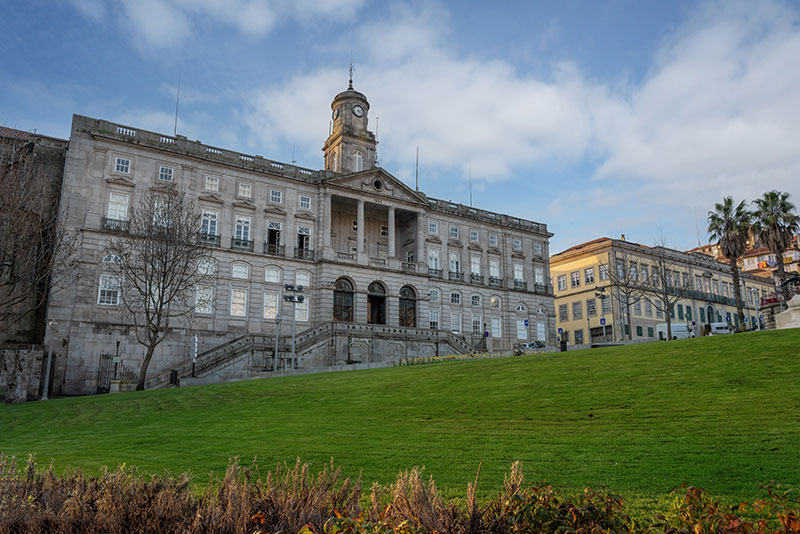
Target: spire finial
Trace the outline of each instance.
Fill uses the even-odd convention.
[[[351,59],[351,61],[348,71],[349,69],[349,85],[348,89],[353,91],[353,77],[354,67],[354,63]]]

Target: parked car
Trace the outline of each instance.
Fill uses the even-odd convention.
[[[545,348],[545,346],[544,342],[537,340],[536,341],[523,343],[522,344],[523,349],[527,352],[528,351],[533,351],[534,349],[541,348]]]
[[[671,323],[670,328],[673,340],[691,338],[695,337],[695,333],[692,327],[685,323]],[[659,323],[656,328],[659,340],[667,340],[667,323]]]

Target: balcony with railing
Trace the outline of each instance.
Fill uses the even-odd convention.
[[[102,221],[102,225],[103,229],[111,232],[120,233],[127,233],[129,230],[129,221],[127,220],[115,219],[103,217]]]
[[[484,276],[479,274],[474,273],[470,273],[470,281],[472,284],[483,285],[484,283]]]
[[[263,253],[266,255],[276,256],[283,257],[285,256],[285,245],[274,244],[270,243],[264,243],[263,248]]]
[[[449,271],[448,276],[448,280],[451,281],[463,281],[463,272],[453,271]]]
[[[381,267],[385,267],[387,263],[386,258],[370,257],[369,260],[369,265],[372,266]]]
[[[417,264],[413,262],[402,262],[401,265],[401,270],[408,272],[416,272],[417,270]]]
[[[539,283],[535,283],[534,286],[534,292],[537,294],[544,295],[548,295],[552,293],[552,289],[551,287],[548,291],[548,285]]]
[[[219,247],[221,242],[221,236],[200,232],[198,235],[198,244],[214,247]]]
[[[502,278],[490,276],[489,279],[489,286],[492,287],[501,288],[503,285],[503,280]]]
[[[314,252],[312,249],[298,248],[294,248],[294,258],[297,259],[310,260],[314,260]]]
[[[254,241],[252,240],[243,239],[232,237],[231,240],[231,250],[244,251],[249,252],[253,252],[254,248]]]
[[[523,291],[527,291],[527,282],[522,280],[516,280],[515,278],[514,283],[514,289],[516,290]]]
[[[443,278],[442,271],[443,270],[439,269],[429,268],[428,271],[429,277],[438,279],[442,279]]]
[[[354,263],[356,258],[356,254],[354,253],[340,252],[336,252],[336,260],[338,261],[350,263]]]

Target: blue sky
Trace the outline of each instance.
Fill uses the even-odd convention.
[[[605,235],[651,244],[663,235],[671,246],[687,249],[706,242],[706,212],[725,195],[748,201],[771,189],[786,191],[800,204],[800,6],[797,2],[657,0],[498,2],[473,1],[439,2],[346,0],[69,0],[7,0],[0,26],[0,125],[67,138],[73,112],[165,133],[172,133],[177,81],[182,77],[178,133],[217,146],[317,169],[322,166],[321,147],[327,135],[332,97],[346,87],[350,58],[356,62],[355,86],[371,100],[370,126],[378,126],[380,165],[413,187],[415,149],[420,149],[420,189],[435,197],[468,204],[471,174],[473,205],[546,223],[554,234],[552,252]]]

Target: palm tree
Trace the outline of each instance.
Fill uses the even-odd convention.
[[[800,226],[800,217],[794,213],[795,207],[789,200],[790,194],[773,190],[769,192],[764,193],[763,197],[754,201],[757,208],[754,214],[754,227],[760,239],[776,257],[778,279],[781,284],[786,280],[786,273],[784,268],[783,257],[784,253],[791,244],[792,238]],[[782,292],[784,301],[788,300],[789,296],[788,286],[784,286]]]
[[[746,209],[744,200],[735,207],[731,196],[724,197],[723,202],[715,204],[715,210],[708,213],[708,231],[712,240],[718,240],[720,251],[729,261],[734,287],[734,294],[739,322],[744,328],[747,324],[745,320],[741,295],[739,271],[736,261],[747,251],[747,239],[751,224],[752,214]]]

